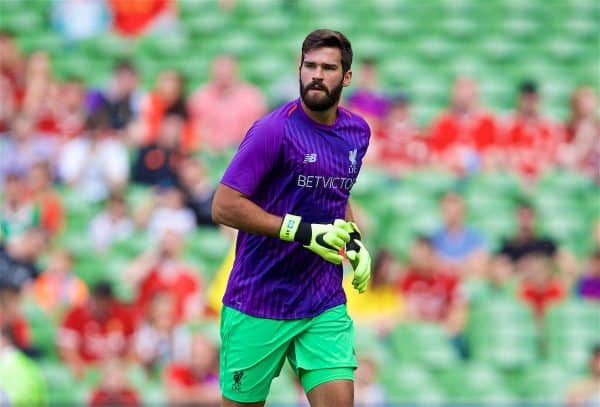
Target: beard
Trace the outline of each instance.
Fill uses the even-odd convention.
[[[299,80],[300,92],[301,99],[310,110],[319,112],[327,110],[339,102],[343,87],[343,80],[337,85],[330,90],[322,83],[314,81],[305,86],[303,84],[301,80]],[[311,89],[318,89],[323,91],[323,93],[318,95],[310,95],[308,94]]]

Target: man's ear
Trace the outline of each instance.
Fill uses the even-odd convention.
[[[352,77],[352,72],[353,71],[349,70],[344,74],[343,81],[343,87],[346,87],[350,85]]]

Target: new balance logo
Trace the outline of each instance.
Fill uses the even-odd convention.
[[[311,153],[313,154],[306,154],[304,157],[304,163],[313,163],[317,161],[317,154],[315,153]]]

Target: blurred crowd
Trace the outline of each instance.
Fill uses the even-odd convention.
[[[143,89],[135,62],[124,60],[115,65],[110,81],[102,88],[90,88],[79,78],[55,79],[50,56],[40,50],[23,56],[10,33],[0,32],[0,238],[0,378],[4,372],[3,355],[16,348],[29,358],[46,357],[31,343],[31,323],[22,311],[24,303],[32,303],[57,323],[55,342],[60,357],[76,379],[83,380],[91,369],[105,372],[89,396],[89,405],[141,404],[141,396],[125,377],[125,366],[135,364],[162,381],[169,403],[216,403],[220,398],[218,383],[218,337],[213,333],[220,305],[206,298],[209,291],[222,289],[231,260],[231,252],[214,281],[205,281],[199,267],[183,258],[182,251],[187,238],[199,227],[213,227],[210,210],[214,186],[201,154],[224,154],[236,147],[253,121],[269,110],[261,90],[239,77],[235,56],[224,54],[212,60],[210,81],[186,94],[185,78],[175,70],[161,71],[151,89]],[[518,299],[530,309],[540,326],[549,307],[567,298],[581,298],[600,307],[600,220],[590,227],[595,248],[591,256],[581,259],[552,239],[536,232],[536,211],[529,201],[520,202],[515,214],[518,224],[515,234],[492,251],[481,231],[467,224],[464,197],[452,190],[438,200],[442,222],[433,234],[415,239],[405,260],[385,248],[375,253],[372,285],[364,296],[347,289],[350,312],[358,326],[371,329],[384,339],[399,325],[417,321],[441,325],[459,354],[466,359],[470,353],[464,335],[469,309],[482,299],[498,295]],[[357,65],[356,85],[342,103],[367,118],[372,130],[371,146],[364,167],[382,169],[395,179],[418,168],[434,168],[460,176],[496,170],[519,174],[526,183],[556,167],[576,171],[600,182],[600,121],[595,90],[587,85],[573,90],[568,119],[563,124],[541,113],[542,96],[534,79],[520,83],[514,113],[504,118],[480,105],[476,80],[461,76],[451,86],[449,107],[423,129],[411,119],[411,96],[404,94],[389,95],[378,88],[376,61],[364,60]],[[120,278],[133,294],[131,301],[121,300],[108,280],[88,284],[79,276],[78,255],[60,243],[69,218],[64,192],[75,193],[77,200],[98,210],[83,229],[80,239],[88,239],[101,264],[112,245],[143,233],[157,241],[121,270]],[[377,381],[378,361],[365,353],[356,376],[356,401],[373,405],[386,401],[385,391]],[[599,351],[594,352],[590,381],[575,384],[569,396],[573,403],[600,397]],[[133,208],[124,197],[133,186],[147,186],[148,198]],[[359,221],[367,225],[376,214],[357,209]]]

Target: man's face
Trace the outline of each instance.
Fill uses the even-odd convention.
[[[592,357],[590,363],[590,369],[592,373],[593,376],[596,377],[600,378],[600,352],[596,352]]]
[[[474,81],[468,78],[459,78],[454,84],[452,97],[453,103],[456,108],[465,110],[470,108],[475,102],[477,98],[477,87]]]
[[[235,59],[230,56],[220,56],[215,59],[212,66],[212,74],[214,83],[219,87],[224,88],[228,87],[234,83],[237,77],[237,65]]]
[[[539,107],[539,95],[536,93],[524,93],[520,95],[519,105],[520,109],[523,114],[529,115],[533,115],[537,114]]]
[[[527,232],[531,232],[534,230],[535,222],[535,214],[533,208],[527,207],[520,207],[517,212],[517,216],[519,227],[522,231]]]
[[[445,223],[450,226],[461,225],[464,218],[464,204],[461,197],[457,195],[451,194],[443,198],[442,205],[442,213]]]
[[[302,100],[309,109],[315,111],[324,111],[334,106],[339,101],[343,87],[349,86],[351,78],[351,71],[344,73],[342,69],[341,56],[341,52],[338,48],[324,47],[312,50],[306,53],[299,70],[300,94]]]

